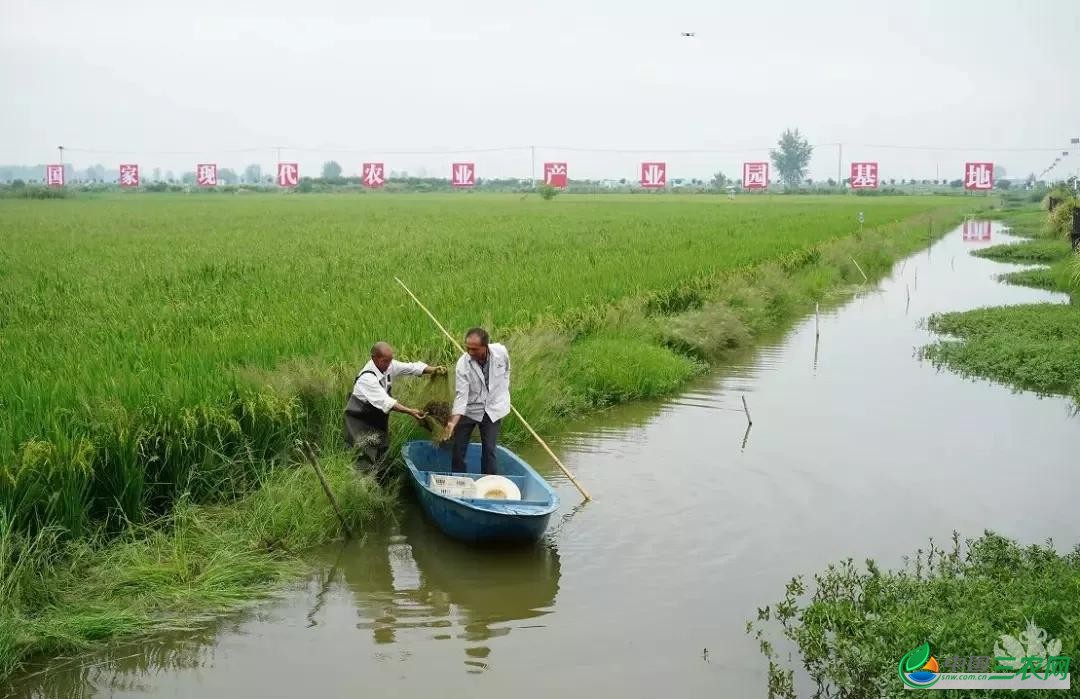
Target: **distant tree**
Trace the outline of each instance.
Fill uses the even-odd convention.
[[[98,165],[91,166],[87,168],[85,178],[90,181],[100,181],[105,179],[105,169],[103,165],[97,164]]]
[[[812,186],[813,185],[813,181],[812,178],[808,178],[805,180],[805,184],[808,186]]]
[[[168,170],[166,173],[165,178],[166,176],[166,181],[170,183],[174,183],[176,181],[175,178],[174,174],[172,170]]]
[[[326,161],[322,168],[322,175],[323,179],[335,179],[340,178],[342,171],[341,166],[335,161]]]
[[[949,182],[949,186],[953,188],[959,188],[963,186],[963,179],[955,179]]]
[[[619,184],[621,185],[625,185],[627,184],[627,180],[626,178],[622,178],[619,180]]]
[[[837,184],[836,180],[830,177],[827,181],[827,185],[830,187],[835,187]]]
[[[183,173],[180,180],[183,184],[188,185],[193,185],[196,181],[196,177],[195,173],[191,171],[188,171]]]
[[[1001,179],[996,179],[995,182],[995,188],[1002,190],[1009,190],[1012,186],[1011,180]]]
[[[789,129],[784,131],[777,143],[778,148],[770,151],[770,157],[777,172],[786,186],[795,187],[803,180],[812,154],[813,148],[797,129],[793,131]]]
[[[222,168],[218,170],[218,179],[220,183],[227,185],[236,185],[239,181],[239,177],[235,171],[229,168]]]
[[[258,184],[262,177],[261,165],[257,164],[250,164],[245,168],[244,175],[244,181],[250,184]]]
[[[895,178],[893,178],[889,180],[890,185],[895,186],[897,183]],[[901,182],[902,184],[902,179]]]
[[[161,167],[154,167],[152,175],[152,181],[161,181]]]
[[[1002,179],[1006,177],[1007,173],[1006,169],[1002,165],[994,164],[994,170],[993,174],[995,180]]]
[[[714,189],[719,190],[725,189],[731,182],[729,178],[722,172],[715,173],[710,182],[710,186]]]

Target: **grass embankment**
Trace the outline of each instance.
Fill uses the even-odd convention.
[[[789,582],[784,600],[759,610],[757,621],[748,622],[746,631],[758,639],[769,662],[769,696],[790,699],[809,694],[796,692],[794,673],[771,643],[776,631],[800,649],[804,666],[815,686],[832,690],[823,696],[869,699],[910,696],[897,674],[902,655],[926,642],[939,661],[948,656],[1006,656],[1015,649],[1002,641],[1004,634],[1027,641],[1022,635],[1030,619],[1049,634],[1043,643],[1058,639],[1062,655],[1070,655],[1080,642],[1080,619],[1074,603],[1080,591],[1080,548],[1063,557],[1051,545],[1023,547],[999,535],[988,533],[962,544],[956,534],[949,550],[938,549],[931,540],[928,549],[917,551],[905,570],[884,571],[872,559],[859,566],[851,559],[832,565],[815,577],[815,591],[808,599],[801,575]],[[1014,692],[949,690],[952,697],[1014,696]],[[999,655],[994,647],[1009,649]],[[1027,654],[1030,645],[1014,658]]]
[[[337,525],[308,468],[297,470],[292,457],[298,441],[322,443],[325,464],[352,519],[359,525],[392,510],[392,496],[349,480],[347,458],[339,448],[343,398],[372,341],[387,338],[404,359],[452,362],[450,350],[391,280],[397,274],[456,332],[481,322],[514,353],[514,403],[540,428],[616,401],[663,395],[722,356],[813,307],[828,291],[863,280],[851,258],[872,278],[886,272],[897,257],[925,245],[930,210],[939,231],[974,205],[969,201],[928,198],[717,200],[642,197],[537,201],[467,195],[458,197],[114,197],[76,201],[0,203],[3,334],[0,501],[0,677],[30,654],[71,650],[94,640],[188,623],[194,610],[219,611],[274,587],[302,547],[336,535]],[[409,420],[393,420],[395,446],[416,433]],[[397,385],[405,402],[420,400],[422,380]],[[868,231],[858,238],[850,233],[857,210],[866,211]],[[523,438],[520,426],[509,423],[504,436],[510,444]]]
[[[922,349],[922,354],[938,366],[945,366],[966,376],[979,376],[1040,393],[1070,396],[1080,405],[1080,319],[1080,308],[1074,298],[1071,304],[1029,304],[932,315],[928,320],[929,329],[950,337]],[[1016,231],[1034,239],[1020,243],[993,246],[972,253],[990,259],[1016,263],[1040,263],[1046,265],[1000,275],[1002,281],[1072,294],[1080,290],[1080,260],[1072,251],[1060,222],[1041,211],[1006,212],[1003,218]]]

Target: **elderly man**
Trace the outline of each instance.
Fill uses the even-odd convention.
[[[405,363],[395,360],[393,349],[387,342],[376,342],[371,349],[371,358],[357,375],[344,412],[345,438],[348,445],[358,450],[356,470],[369,472],[381,477],[389,444],[389,413],[394,411],[408,414],[418,420],[423,420],[424,416],[422,412],[399,403],[392,396],[392,381],[398,375],[446,374],[445,367],[428,365],[422,362]]]
[[[465,336],[466,353],[459,358],[455,370],[455,398],[450,419],[447,424],[444,439],[453,438],[452,472],[466,472],[466,453],[474,428],[479,427],[482,446],[481,470],[485,474],[495,474],[496,446],[501,427],[501,419],[510,412],[510,381],[511,369],[508,351],[504,345],[490,342],[488,333],[482,328],[471,328]]]

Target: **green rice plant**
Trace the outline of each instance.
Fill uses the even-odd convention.
[[[342,535],[341,523],[321,488],[313,469],[305,465],[283,468],[266,475],[259,488],[241,503],[232,514],[255,546],[269,551],[280,550],[297,553]],[[372,478],[357,477],[350,455],[338,451],[318,460],[352,532],[363,531],[379,520],[392,515],[397,500],[391,492],[378,487]]]
[[[340,441],[340,410],[353,377],[375,339],[391,340],[400,357],[452,362],[455,354],[390,279],[400,275],[454,333],[483,322],[498,341],[544,329],[578,340],[608,326],[618,312],[626,334],[650,333],[643,318],[693,309],[733,272],[777,261],[786,272],[816,268],[819,246],[855,234],[855,212],[864,210],[869,230],[890,230],[933,209],[940,218],[976,205],[956,198],[909,197],[862,199],[817,197],[728,201],[697,197],[565,197],[554,204],[505,196],[232,197],[149,195],[102,195],[55,203],[0,201],[0,296],[3,300],[0,432],[0,502],[29,528],[54,523],[76,532],[92,521],[136,522],[165,512],[186,493],[199,502],[228,502],[260,484],[269,467],[299,439],[331,444]],[[545,378],[516,362],[515,399],[536,414],[561,412],[544,408]],[[794,313],[796,297],[779,282],[756,292],[764,316]],[[399,444],[412,427],[394,425],[394,441]],[[525,432],[508,424],[508,438],[522,438]],[[579,389],[572,409],[589,402]],[[46,464],[40,473],[18,465]]]
[[[700,309],[688,312],[659,323],[659,333],[664,344],[678,352],[699,358],[704,361],[713,362],[720,360],[734,351],[747,346],[752,340],[751,332],[732,308],[723,303],[711,303]]]
[[[703,365],[640,338],[628,337],[603,337],[583,340],[572,347],[565,359],[567,372],[574,387],[591,407],[602,407],[624,401],[657,397],[669,392],[703,369]]]

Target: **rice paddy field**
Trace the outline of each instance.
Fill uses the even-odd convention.
[[[695,291],[732,271],[768,262],[805,260],[819,245],[855,234],[857,211],[864,211],[868,228],[972,208],[971,200],[952,197],[744,197],[734,201],[701,197],[565,197],[549,202],[512,196],[344,196],[117,195],[48,201],[0,201],[0,402],[0,507],[20,530],[55,524],[76,533],[96,521],[140,521],[146,512],[163,512],[182,493],[204,502],[246,491],[265,463],[287,452],[300,439],[333,441],[343,399],[372,342],[383,338],[396,346],[399,358],[446,362],[454,359],[446,343],[393,279],[399,276],[454,333],[482,323],[497,340],[536,328],[555,328],[583,354],[581,367],[641,363],[641,381],[666,371],[684,379],[690,361],[657,346],[636,350],[620,341],[589,341],[588,334],[622,298],[643,299],[659,315],[695,306]],[[515,402],[540,408],[543,379],[523,370],[515,380]],[[572,347],[532,345],[537,356],[566,352]]]
[[[251,603],[303,570],[304,552],[342,531],[311,469],[302,466],[301,448],[314,450],[354,532],[394,517],[397,490],[354,475],[342,441],[341,412],[353,379],[376,339],[392,342],[399,358],[449,364],[457,359],[446,341],[393,279],[399,276],[456,335],[479,323],[512,351],[514,404],[540,432],[618,402],[669,395],[690,378],[763,336],[888,272],[895,260],[923,247],[967,214],[995,203],[984,197],[791,197],[565,196],[549,202],[533,197],[463,193],[455,195],[105,195],[49,200],[0,200],[0,530],[0,681],[32,659],[77,652],[103,640],[178,628]],[[415,379],[394,384],[398,399],[417,408],[446,392],[445,381]],[[391,448],[423,431],[408,417],[391,420]],[[513,446],[526,437],[523,427],[510,419],[500,441]]]

